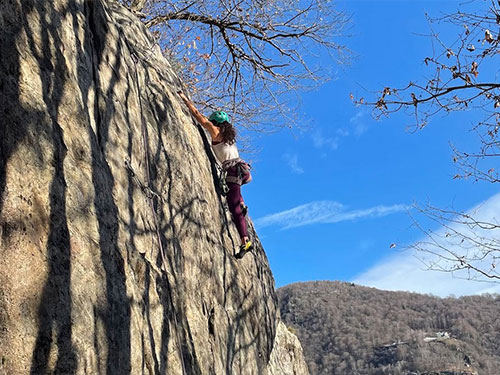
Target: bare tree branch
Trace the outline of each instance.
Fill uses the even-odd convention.
[[[428,254],[430,258],[422,258],[423,263],[431,270],[450,272],[462,278],[465,270],[468,279],[479,281],[489,281],[500,280],[500,222],[490,220],[492,218],[479,219],[480,207],[475,212],[467,213],[460,212],[454,209],[441,209],[428,204],[424,206],[415,205],[416,211],[440,226],[439,231],[425,230],[418,219],[414,218],[414,225],[425,235],[425,239],[409,246],[422,255]]]
[[[350,23],[349,17],[335,9],[331,0],[207,0],[196,2],[184,0],[148,0],[141,10],[148,16],[143,21],[157,36],[164,53],[178,70],[199,105],[207,110],[224,108],[233,113],[233,121],[247,128],[274,129],[280,126],[289,126],[298,116],[289,114],[292,109],[289,104],[295,90],[313,87],[330,79],[332,74],[326,69],[313,69],[315,59],[325,53],[332,57],[335,63],[343,64],[348,61],[349,52],[340,42]],[[132,7],[131,1],[122,1]]]
[[[423,129],[436,114],[466,111],[474,111],[485,119],[472,126],[471,132],[477,135],[480,147],[472,151],[463,151],[452,145],[454,156],[453,161],[459,170],[454,179],[466,178],[493,183],[500,183],[500,141],[498,137],[500,128],[500,2],[495,0],[487,2],[474,1],[463,4],[464,7],[473,6],[473,11],[468,12],[460,11],[437,18],[428,18],[431,28],[430,37],[435,47],[433,56],[427,57],[422,62],[432,70],[431,77],[424,81],[414,80],[404,87],[396,88],[388,85],[376,93],[374,100],[356,99],[351,95],[356,105],[370,105],[376,118],[407,110],[414,115],[414,130]],[[412,246],[421,256],[431,256],[424,260],[429,269],[451,273],[482,281],[500,281],[500,226],[494,217],[482,217],[480,211],[466,213],[452,209],[442,209],[428,205],[422,207],[416,206],[417,211],[422,215],[420,220],[414,220],[415,225],[424,235],[425,239]],[[422,228],[421,221],[430,220],[441,229],[434,231]],[[448,38],[454,32],[456,37]],[[434,27],[439,28],[439,32],[435,31]]]

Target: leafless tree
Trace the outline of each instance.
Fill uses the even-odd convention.
[[[477,281],[500,282],[500,221],[498,221],[488,213],[481,212],[483,208],[481,205],[468,212],[461,212],[452,208],[445,209],[429,205],[415,205],[416,212],[424,215],[440,228],[436,230],[427,229],[414,216],[414,225],[424,233],[424,240],[417,242],[409,247],[418,252],[423,263],[431,270],[445,272],[452,272],[456,278],[464,278]]]
[[[297,98],[292,95],[298,88],[302,89],[322,83],[331,77],[331,73],[326,66],[318,66],[318,57],[328,55],[338,63],[345,63],[349,52],[340,42],[340,37],[344,36],[349,19],[343,12],[337,11],[330,0],[203,0],[197,1],[183,0],[131,0],[123,2],[139,15],[145,23],[157,36],[165,54],[175,64],[196,101],[206,109],[227,108],[233,115],[233,119],[249,129],[272,123],[272,128],[293,123],[296,117],[293,108]]]
[[[470,129],[479,137],[478,150],[464,151],[452,146],[458,171],[454,178],[467,178],[494,183],[500,182],[499,170],[500,150],[499,134],[500,124],[500,0],[476,0],[465,3],[462,7],[473,7],[474,11],[460,11],[437,18],[428,18],[431,28],[431,36],[434,54],[422,60],[431,70],[431,77],[420,81],[412,81],[403,88],[385,87],[377,93],[375,101],[351,97],[357,105],[372,105],[376,119],[397,112],[409,112],[414,118],[413,131],[423,129],[438,114],[471,111],[480,119]],[[442,209],[427,205],[417,207],[418,211],[437,223],[444,229],[437,232],[428,231],[420,226],[428,239],[415,245],[415,249],[435,256],[427,260],[428,268],[457,273],[476,280],[500,280],[498,269],[500,257],[500,230],[498,222],[481,218],[479,213],[466,213],[451,209]]]

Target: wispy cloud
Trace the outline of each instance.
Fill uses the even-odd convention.
[[[331,137],[324,136],[321,130],[319,129],[318,129],[313,132],[311,136],[313,143],[314,147],[319,149],[325,147],[329,148],[332,150],[337,150],[339,145],[339,136]]]
[[[297,154],[289,154],[287,153],[282,156],[282,158],[287,164],[294,173],[298,174],[302,174],[304,173],[304,169],[300,166],[298,162],[298,158]]]
[[[407,250],[387,257],[378,264],[364,272],[352,281],[356,283],[387,290],[403,290],[424,293],[428,293],[444,297],[453,294],[457,296],[485,293],[500,293],[500,283],[495,284],[468,280],[469,275],[466,270],[453,273],[428,270],[427,259],[423,259],[424,255],[411,250]],[[490,230],[484,230],[477,226],[473,228],[459,224],[455,224],[448,228],[442,228],[437,231],[435,238],[441,238],[436,245],[445,247],[459,254],[469,251],[458,243],[450,242],[445,234],[451,231],[459,231],[476,237],[480,236],[488,241],[488,237],[497,243],[500,236],[500,229]],[[475,215],[476,219],[486,222],[498,222],[500,218],[500,194],[497,194],[469,211]],[[476,264],[486,268],[490,266],[485,259],[483,264]]]
[[[346,137],[350,135],[350,133],[348,129],[344,128],[340,128],[336,130],[336,134],[341,137]]]
[[[389,206],[380,205],[366,209],[352,210],[348,210],[345,206],[338,202],[332,201],[315,201],[284,211],[268,215],[259,219],[255,220],[256,226],[260,228],[271,226],[277,226],[286,229],[308,225],[322,223],[335,223],[365,218],[372,218],[385,216],[407,210],[408,206],[400,204]]]
[[[349,121],[353,128],[354,134],[359,137],[360,136],[364,134],[368,130],[368,126],[365,123],[364,119],[365,115],[365,111],[361,109],[355,115],[351,117]]]
[[[365,133],[368,129],[365,119],[366,114],[365,110],[362,109],[357,111],[354,115],[349,118],[349,123],[342,127],[336,128],[333,135],[325,135],[321,129],[316,129],[311,133],[311,137],[314,147],[318,149],[329,149],[334,151],[338,149],[342,141],[342,139],[353,135],[359,137]]]

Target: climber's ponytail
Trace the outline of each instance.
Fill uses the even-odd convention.
[[[219,128],[222,135],[222,141],[225,143],[230,144],[234,144],[236,139],[236,130],[232,124],[226,121],[219,123],[213,120],[211,121],[213,125]]]

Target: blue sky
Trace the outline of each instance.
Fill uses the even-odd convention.
[[[412,279],[399,272],[414,261],[413,255],[399,249],[422,238],[422,234],[413,228],[408,209],[415,202],[424,203],[428,201],[437,206],[452,206],[461,210],[468,210],[484,201],[500,209],[499,199],[490,199],[498,190],[494,185],[452,178],[457,172],[452,161],[450,142],[463,149],[472,149],[476,142],[469,131],[474,114],[468,113],[445,117],[437,115],[423,131],[411,133],[406,130],[413,118],[400,113],[378,122],[374,120],[369,108],[354,107],[348,95],[352,92],[357,96],[370,96],[365,90],[377,90],[387,85],[394,87],[406,85],[409,81],[431,74],[422,61],[433,52],[430,39],[417,34],[427,34],[430,30],[424,13],[436,16],[456,10],[458,1],[340,1],[338,7],[353,15],[352,37],[347,40],[347,45],[357,56],[351,66],[336,70],[336,78],[314,91],[302,93],[301,114],[312,123],[306,130],[281,131],[275,134],[254,135],[259,153],[245,156],[253,161],[253,182],[243,188],[243,193],[271,264],[277,287],[298,281],[319,280],[336,280],[353,281],[386,289],[405,289],[445,296],[475,293],[493,287],[471,282],[461,285],[448,274],[439,274],[440,289],[436,289],[436,277],[414,265],[416,276]],[[324,69],[331,69],[331,62],[323,59]],[[389,248],[392,243],[399,244],[396,248]]]

